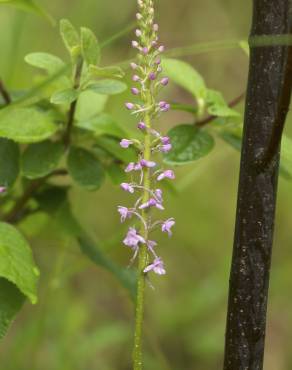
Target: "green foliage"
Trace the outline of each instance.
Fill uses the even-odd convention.
[[[43,142],[29,145],[26,149],[23,154],[21,163],[22,171],[23,176],[30,179],[34,179],[43,177],[49,174],[56,169],[63,154],[64,148],[62,144],[58,142],[52,142],[47,140]]]
[[[25,297],[14,284],[4,278],[0,278],[0,339],[2,339],[6,333],[9,326],[11,322],[21,308],[24,302]]]
[[[89,73],[92,78],[123,78],[125,74],[123,70],[119,67],[114,66],[106,67],[99,67],[94,65],[90,65],[89,68]]]
[[[114,263],[111,259],[107,258],[98,248],[96,244],[86,236],[80,236],[78,239],[82,252],[88,257],[96,264],[106,269],[112,273],[120,282],[125,288],[129,290],[133,299],[134,299],[136,290],[136,273],[130,270],[126,270],[123,266],[122,268]]]
[[[137,153],[136,152],[133,148],[129,148],[126,150],[122,148],[121,148],[119,143],[120,141],[115,138],[108,136],[104,135],[104,136],[97,137],[95,141],[97,145],[97,147],[104,149],[107,153],[111,155],[116,159],[118,160],[126,163],[135,161],[137,157]]]
[[[87,120],[77,122],[76,125],[78,127],[89,131],[93,133],[95,136],[99,136],[105,134],[113,136],[119,138],[125,137],[126,135],[125,131],[121,128],[118,125],[115,121],[109,114],[103,113],[102,114],[95,116],[94,117]]]
[[[17,179],[19,172],[19,148],[17,144],[10,140],[2,138],[0,138],[0,186],[4,186],[11,187]]]
[[[78,100],[77,105],[75,116],[76,120],[79,121],[84,121],[89,119],[94,118],[95,115],[99,114],[104,110],[106,103],[108,99],[108,96],[94,93],[93,91],[88,90],[80,93]]]
[[[165,155],[164,160],[167,164],[180,165],[185,164],[199,159],[204,156],[205,156],[213,149],[214,145],[214,140],[212,136],[205,131],[198,128],[193,125],[186,124],[182,124],[171,129],[168,134],[170,138],[173,147],[171,151]]]
[[[80,47],[80,38],[77,31],[76,30],[69,20],[63,18],[60,22],[60,33],[63,40],[65,46],[69,52],[72,56],[79,53],[78,52],[78,51]]]
[[[59,71],[63,68],[65,67],[65,63],[58,57],[54,55],[48,53],[40,52],[34,52],[36,53],[31,53],[27,55],[26,54],[25,60],[27,63],[35,67],[42,69],[46,71],[50,74],[53,74]]]
[[[50,99],[51,103],[58,105],[66,104],[70,104],[71,103],[77,99],[79,95],[79,92],[76,90],[71,88],[55,92]]]
[[[203,113],[206,102],[207,94],[207,89],[203,78],[192,66],[185,62],[179,60],[173,59],[164,59],[162,65],[163,63],[164,72],[169,76],[171,80],[185,89],[192,94],[195,98],[197,102],[199,109],[199,115]]]
[[[100,60],[100,47],[98,42],[97,39],[94,34],[90,29],[83,27],[81,29],[81,40],[82,54],[84,59],[88,65],[94,65],[99,64]]]
[[[15,227],[9,224],[1,222],[0,225],[0,276],[6,279],[17,286],[18,289],[33,303],[37,303],[37,283],[39,272],[34,262],[30,247],[25,239]]]
[[[123,92],[127,89],[127,85],[123,82],[111,79],[104,79],[94,82],[91,83],[87,86],[87,90],[88,89],[95,92],[95,93],[107,95],[114,95],[119,94]]]
[[[104,180],[104,170],[97,158],[89,151],[85,149],[77,147],[72,147],[69,152],[67,164],[69,173],[77,184],[82,187],[90,191],[96,190],[100,188]]]
[[[231,109],[225,101],[221,93],[217,91],[208,89],[207,92],[207,99],[206,97],[207,109],[208,113],[216,117],[237,117],[241,115],[238,112],[233,109]]]
[[[284,134],[282,138],[281,149],[281,155],[280,172],[283,177],[291,181],[292,177],[292,140]]]
[[[20,143],[27,143],[38,142],[46,139],[55,134],[59,127],[54,122],[51,116],[46,112],[42,112],[33,108],[19,108],[11,109],[7,108],[2,110],[0,113],[0,137],[2,137],[10,139]]]

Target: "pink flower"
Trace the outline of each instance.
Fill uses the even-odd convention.
[[[162,224],[161,228],[162,232],[167,232],[170,238],[172,236],[172,232],[171,229],[175,224],[175,220],[172,218],[171,218],[167,220]]]
[[[171,179],[175,179],[175,176],[173,171],[171,170],[166,170],[157,177],[157,181],[160,181],[164,179],[165,178]]]
[[[0,194],[5,193],[7,189],[5,188],[7,187],[1,186],[0,187]]]
[[[144,238],[141,235],[137,234],[137,232],[135,228],[130,227],[127,234],[125,240],[124,238],[123,243],[127,246],[132,247],[130,248],[135,248],[139,246],[139,243],[145,244],[146,243]]]
[[[121,185],[120,185],[123,190],[128,192],[130,193],[134,193],[135,189],[134,191],[134,187],[127,183],[121,183]]]
[[[125,105],[128,110],[132,110],[135,106],[133,103],[129,102],[125,103]]]
[[[141,166],[143,167],[152,168],[156,166],[157,164],[156,162],[152,161],[148,161],[144,159],[143,158],[140,162]]]
[[[120,146],[123,148],[127,148],[134,143],[132,142],[134,141],[126,139],[122,139],[120,143]]]
[[[172,146],[171,144],[167,144],[165,145],[160,146],[160,151],[164,153],[168,153],[170,150],[171,152]]]
[[[162,275],[166,274],[166,271],[164,267],[164,264],[161,258],[159,257],[158,257],[154,259],[153,263],[149,265],[144,269],[144,273],[148,273],[148,272],[152,271],[157,274],[160,275]]]
[[[168,85],[169,81],[169,78],[167,77],[163,77],[165,78],[162,78],[160,82],[161,84],[161,85],[165,86]]]
[[[164,208],[161,203],[162,202],[157,202],[154,198],[150,198],[147,202],[144,203],[139,206],[139,209],[145,209],[151,207],[155,207],[161,210],[164,210]]]
[[[120,213],[121,217],[121,222],[123,223],[126,219],[131,217],[132,216],[132,212],[126,207],[120,206],[118,206],[118,212]]]

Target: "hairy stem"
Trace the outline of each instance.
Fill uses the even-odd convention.
[[[143,243],[139,251],[138,274],[137,294],[136,303],[136,315],[135,332],[134,339],[133,362],[133,370],[142,370],[143,366],[142,351],[142,344],[144,313],[145,287],[145,277],[144,270],[147,264],[147,246]],[[145,123],[148,129],[145,135],[144,146],[144,160],[151,160],[151,137],[150,133],[151,123],[150,115],[146,113],[145,118]],[[146,167],[144,170],[143,187],[145,189],[150,189],[150,169]],[[149,199],[150,196],[148,191],[144,190],[143,194],[142,203],[146,203]],[[142,235],[147,242],[148,236],[148,231],[142,226],[143,231]],[[143,209],[142,214],[142,218],[146,219],[147,215],[147,211]],[[152,95],[148,94],[147,105],[150,106],[151,102],[151,96]]]
[[[70,146],[71,140],[71,133],[74,121],[75,112],[76,112],[78,98],[71,103],[70,108],[68,114],[68,118],[66,130],[64,137],[64,144],[67,149]],[[82,57],[79,57],[78,61],[77,61],[74,80],[74,90],[78,90],[80,86],[81,75],[82,73],[83,61]]]
[[[9,105],[11,102],[12,101],[10,95],[5,86],[2,80],[0,78],[0,93],[3,98],[4,101],[6,105]]]

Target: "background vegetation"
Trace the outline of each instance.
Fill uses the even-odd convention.
[[[162,244],[168,272],[167,277],[154,280],[155,290],[149,289],[147,300],[146,369],[159,370],[220,370],[223,353],[228,279],[232,245],[239,160],[239,153],[218,140],[211,155],[178,170],[177,191],[169,196],[169,215],[174,216],[177,222],[174,239]],[[58,218],[50,222],[44,214],[22,225],[22,231],[35,232],[32,243],[37,262],[41,269],[40,300],[37,306],[26,305],[0,346],[0,370],[85,370],[89,369],[118,370],[130,370],[133,316],[133,307],[127,293],[108,272],[92,264],[65,233],[62,238],[57,237]],[[187,0],[158,0],[157,8],[162,40],[170,48],[203,43],[195,55],[185,57],[205,78],[209,87],[222,91],[228,101],[245,91],[247,75],[248,59],[241,49],[215,46],[204,52],[208,42],[248,38],[251,3],[222,0],[198,2]],[[289,370],[292,365],[290,352],[292,316],[292,301],[290,296],[291,256],[291,182],[280,179],[279,199],[269,311],[265,370]],[[42,18],[0,6],[0,66],[1,76],[10,88],[25,88],[38,78],[34,70],[23,62],[24,55],[34,51],[47,51],[61,56],[65,53],[57,30]],[[116,206],[123,203],[121,191],[108,180],[97,194],[75,189],[70,195],[74,202],[74,213],[79,215],[86,230],[97,239],[105,252],[117,263],[126,267],[129,256],[119,241],[125,229],[120,226]],[[66,17],[76,25],[91,27],[102,42],[128,26],[134,19],[136,1],[74,0],[42,0],[43,4],[56,19]],[[105,65],[123,61],[134,55],[129,46],[130,33],[104,48],[102,61]],[[127,94],[109,99],[107,108],[122,126],[134,124],[122,107]],[[173,112],[166,116],[162,124],[166,131],[175,124],[189,122],[191,117],[187,113]],[[191,102],[190,96],[172,84],[168,96],[173,101]],[[291,132],[291,116],[287,123],[287,133]]]

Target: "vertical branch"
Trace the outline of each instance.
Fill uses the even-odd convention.
[[[276,201],[280,146],[281,138],[290,100],[292,75],[292,59],[290,46],[279,46],[274,45],[251,48],[250,67],[247,94],[238,196],[236,223],[230,281],[225,350],[224,370],[261,370],[263,366],[268,292]],[[290,0],[254,0],[252,29],[251,36],[289,34],[292,29],[292,5]]]
[[[64,137],[64,144],[67,149],[70,146],[71,136],[71,131],[73,126],[75,113],[76,111],[77,103],[77,99],[70,104],[70,108],[69,108],[67,125],[66,130]],[[83,59],[84,58],[80,57],[79,58],[76,65],[74,80],[74,89],[77,90],[79,89],[82,72],[83,63]]]
[[[9,105],[11,103],[11,99],[10,95],[7,90],[2,80],[0,78],[0,93],[3,98],[4,101],[6,105]]]

